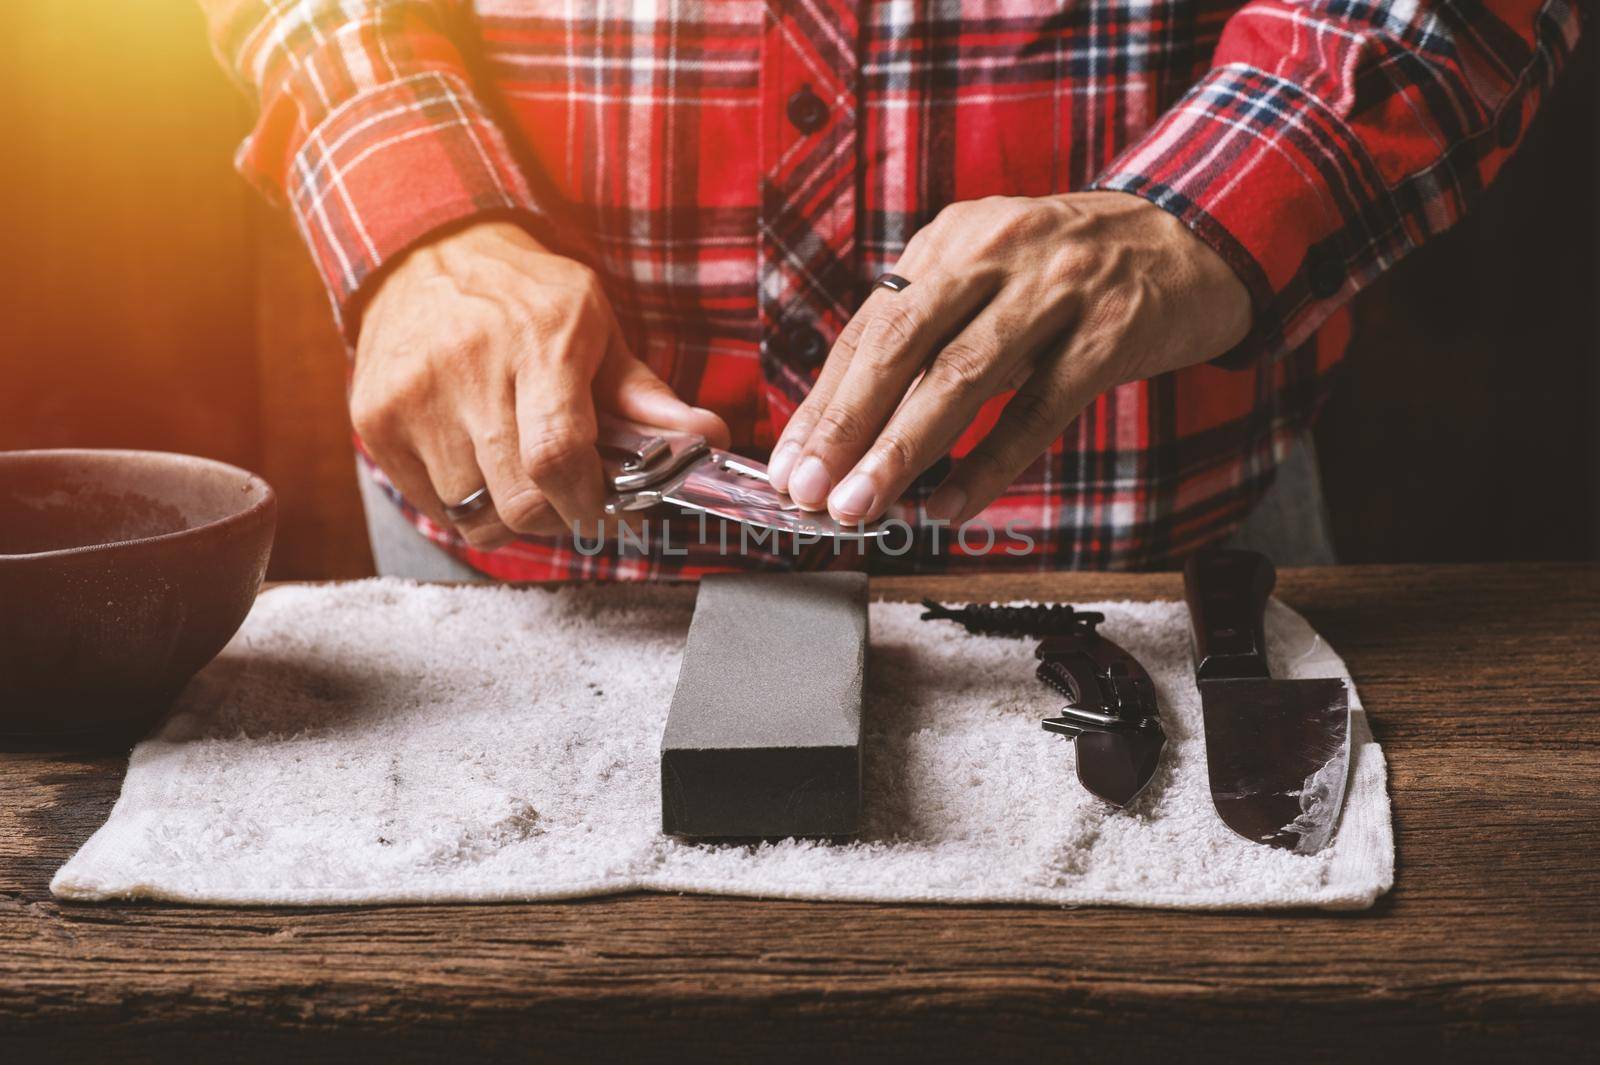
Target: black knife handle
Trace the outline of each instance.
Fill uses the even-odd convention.
[[[1245,550],[1211,549],[1194,554],[1185,565],[1185,593],[1190,612],[1195,649],[1197,680],[1269,678],[1264,632],[1264,610],[1277,576],[1273,565],[1263,554]]]
[[[1052,656],[1041,662],[1036,671],[1038,678],[1064,695],[1078,708],[1093,711],[1108,711],[1114,709],[1103,699],[1100,672],[1094,659],[1082,650]]]

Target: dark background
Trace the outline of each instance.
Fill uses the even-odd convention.
[[[271,576],[288,579],[354,576],[370,573],[343,408],[344,358],[318,284],[286,219],[265,208],[231,170],[230,156],[249,123],[249,105],[215,65],[193,0],[8,0],[0,77],[9,105],[0,199],[0,448],[86,446],[155,448],[210,455],[259,471],[279,490],[282,511]],[[1597,350],[1596,80],[1587,44],[1515,159],[1472,219],[1408,260],[1358,300],[1356,341],[1317,433],[1340,557],[1351,562],[1600,558],[1600,443]]]

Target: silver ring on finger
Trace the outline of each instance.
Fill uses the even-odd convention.
[[[447,518],[453,523],[458,523],[474,515],[488,507],[492,501],[487,487],[481,487],[454,505],[446,505],[444,511]]]
[[[879,287],[887,289],[893,292],[901,292],[911,284],[909,280],[895,273],[886,272],[879,275],[873,282],[874,287]]]

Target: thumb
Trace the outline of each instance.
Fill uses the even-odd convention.
[[[729,447],[730,431],[724,420],[713,411],[692,406],[678,397],[666,383],[626,349],[620,342],[614,340],[596,374],[593,386],[594,403],[598,409],[644,425],[695,433],[705,436],[714,447]]]

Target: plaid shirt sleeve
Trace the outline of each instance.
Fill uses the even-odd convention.
[[[435,230],[488,213],[518,216],[537,229],[544,217],[498,125],[472,86],[463,52],[473,38],[466,30],[470,6],[461,0],[202,0],[219,56],[258,98],[260,118],[235,159],[241,173],[275,202],[287,203],[323,277],[345,334],[353,339],[364,285],[386,262]]]
[[[1306,341],[1337,307],[1415,247],[1460,219],[1505,162],[1577,40],[1579,18],[1569,0],[1252,0],[1229,19],[1213,57],[1210,72],[1095,180],[1094,187],[1139,194],[1181,218],[1234,268],[1251,292],[1256,317],[1251,335],[1217,362],[1233,368],[1276,357]]]

